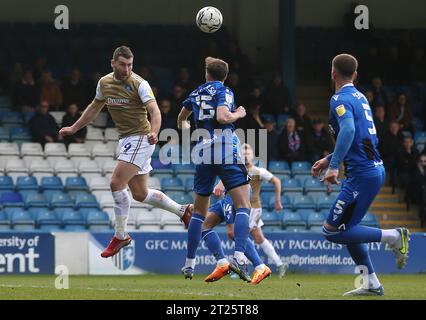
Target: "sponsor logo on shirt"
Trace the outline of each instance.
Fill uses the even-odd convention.
[[[108,97],[107,100],[107,105],[112,106],[122,106],[130,104],[130,99],[126,98],[114,98]]]

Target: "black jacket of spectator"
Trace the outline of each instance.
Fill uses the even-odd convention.
[[[326,151],[329,155],[333,150],[333,142],[330,135],[325,128],[323,128],[320,133],[321,134],[316,133],[313,129],[310,138],[310,148],[313,155],[315,161],[325,156]]]
[[[63,105],[66,106],[76,103],[80,107],[80,111],[86,107],[87,99],[87,87],[82,81],[74,82],[70,80],[66,80],[63,84],[62,88],[63,98]]]
[[[59,129],[53,116],[48,113],[44,115],[38,112],[30,119],[29,125],[30,131],[33,138],[33,142],[38,142],[44,145],[47,142],[45,138],[46,136],[50,136],[56,143],[57,140]]]
[[[16,89],[14,99],[14,105],[19,107],[24,106],[30,106],[34,107],[39,103],[40,97],[40,87],[35,84],[31,84],[27,83],[19,82],[16,87]]]
[[[375,117],[374,118],[374,122],[377,134],[378,140],[379,138],[379,143],[381,143],[385,137],[387,130],[389,127],[389,123],[387,119],[384,119],[384,121],[379,121],[381,120]]]
[[[396,157],[399,151],[402,146],[403,137],[402,133],[398,133],[397,135],[394,135],[389,132],[387,132],[384,137],[384,138],[379,144],[379,150],[383,159],[385,159],[391,157]]]
[[[82,142],[85,140],[87,133],[87,127],[84,127],[71,136],[65,136],[64,139],[65,144],[68,145],[69,143],[73,143]],[[66,127],[71,126],[80,118],[81,114],[81,112],[77,112],[73,117],[71,114],[67,113],[63,116],[62,123],[62,127]]]

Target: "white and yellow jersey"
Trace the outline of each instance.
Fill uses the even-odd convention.
[[[273,174],[267,170],[263,168],[252,166],[248,171],[248,173],[251,179],[250,184],[252,189],[252,193],[251,204],[252,208],[261,208],[260,194],[261,186],[262,182],[264,181],[268,182],[273,178]]]
[[[97,86],[95,99],[99,101],[104,101],[117,128],[120,138],[131,136],[140,136],[148,134],[151,129],[147,116],[147,111],[146,104],[150,101],[156,99],[148,82],[133,72],[127,80],[116,80],[113,72],[100,79]]]

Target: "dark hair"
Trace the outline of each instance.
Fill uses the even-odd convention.
[[[122,56],[127,59],[131,58],[134,56],[130,48],[126,46],[120,46],[114,50],[113,56],[113,60],[116,61],[118,60],[120,56]]]
[[[220,59],[209,57],[205,58],[205,63],[207,72],[214,80],[219,81],[223,81],[227,78],[229,71],[228,63]]]
[[[352,78],[353,74],[354,74],[358,67],[358,63],[357,59],[353,56],[349,54],[340,54],[336,56],[335,56],[332,62],[332,65],[339,75],[346,79]]]

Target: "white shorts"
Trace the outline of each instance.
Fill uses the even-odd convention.
[[[264,224],[264,223],[261,218],[262,212],[262,208],[251,208],[251,210],[249,220],[249,228],[252,229],[261,228]]]
[[[151,164],[151,157],[155,149],[155,145],[149,144],[148,139],[146,135],[142,136],[129,136],[119,140],[118,147],[118,160],[120,160],[131,163],[135,165],[141,169],[138,171],[137,175],[145,174],[149,173],[152,169]]]

